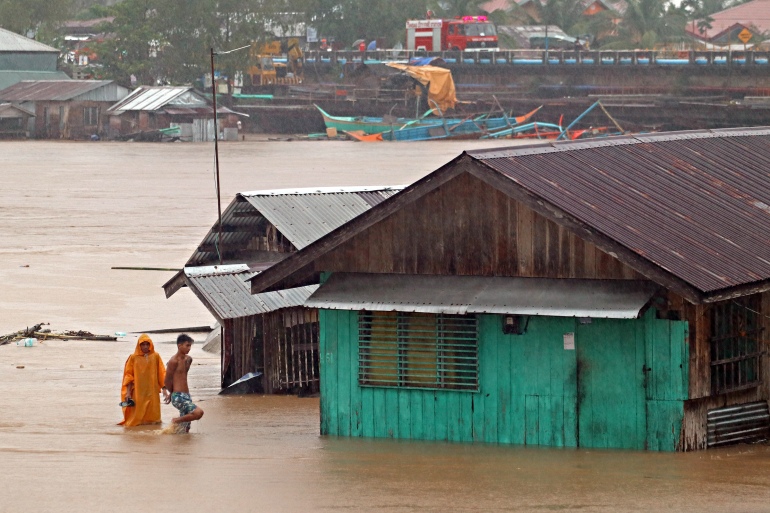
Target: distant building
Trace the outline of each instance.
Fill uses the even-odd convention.
[[[706,43],[722,46],[727,46],[733,44],[745,44],[752,46],[760,44],[770,30],[770,0],[755,0],[709,15],[713,21],[697,20],[687,24],[686,31],[695,38]],[[703,26],[706,22],[710,26]]]
[[[59,50],[7,30],[0,28],[0,91],[22,80],[66,80],[70,78],[63,72],[57,69]]]
[[[214,225],[179,272],[163,286],[168,298],[182,287],[189,287],[221,325],[222,353],[222,388],[226,387],[248,373],[261,372],[262,390],[266,393],[286,393],[300,390],[317,392],[319,383],[318,314],[316,309],[302,306],[319,284],[251,295],[248,279],[261,272],[396,193],[402,187],[336,187],[304,189],[255,191],[238,194],[222,214],[222,242],[220,248],[218,223]]]
[[[89,78],[91,74],[89,66],[98,62],[98,57],[95,52],[94,45],[103,42],[106,38],[112,36],[99,31],[100,25],[113,22],[114,16],[89,20],[71,20],[64,23],[60,28],[60,32],[63,36],[66,50],[62,57],[64,61],[72,70],[73,78],[82,79]]]
[[[28,136],[29,120],[34,117],[34,113],[21,107],[7,103],[0,103],[0,138],[15,138]]]
[[[540,21],[539,4],[547,5],[547,0],[491,0],[480,5],[482,11],[489,13],[499,10],[509,12],[513,12],[515,6],[526,13],[533,21]],[[590,16],[597,14],[604,11],[611,11],[622,15],[625,11],[627,7],[625,0],[578,0],[584,8],[583,15]]]
[[[30,121],[29,132],[31,137],[53,139],[87,139],[95,134],[101,137],[105,134],[108,122],[107,111],[109,107],[126,96],[130,90],[110,80],[93,80],[89,81],[71,80],[38,80],[34,81],[22,81],[0,91],[0,102],[9,102],[36,114],[34,120]]]
[[[214,115],[211,100],[190,86],[140,86],[129,95],[109,109],[110,120],[108,137],[112,138],[139,137],[145,134],[156,132],[178,126],[179,139],[189,141],[213,141],[218,132],[220,139],[236,140],[238,117],[248,115],[235,112],[225,107],[217,106],[218,128],[214,129]]]

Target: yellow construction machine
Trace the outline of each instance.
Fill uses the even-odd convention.
[[[303,76],[303,62],[304,56],[298,38],[291,38],[287,40],[276,40],[262,43],[258,42],[253,43],[249,53],[250,63],[246,71],[246,79],[244,85],[247,89],[269,86],[301,83]],[[285,56],[286,62],[276,62],[276,58]]]

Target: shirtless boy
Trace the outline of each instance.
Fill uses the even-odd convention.
[[[172,423],[180,425],[185,432],[189,432],[191,421],[198,420],[204,415],[203,410],[192,402],[189,392],[187,377],[193,358],[188,355],[194,340],[186,334],[180,334],[177,339],[177,353],[169,359],[166,366],[165,387],[171,395],[165,396],[165,402],[170,403],[179,410],[180,416],[172,419]]]

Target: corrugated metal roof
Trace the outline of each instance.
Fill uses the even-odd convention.
[[[351,187],[347,188],[327,188],[256,192],[242,195],[297,248],[301,249],[328,233],[368,210],[374,205],[400,191],[403,187]]]
[[[8,103],[3,103],[5,104],[0,104],[0,118],[15,118],[22,117],[25,115],[33,117],[35,116],[34,112],[19,106]]]
[[[250,285],[247,280],[254,275],[244,264],[227,266],[196,268],[187,267],[184,269],[188,284],[216,317],[223,320],[266,313],[290,307],[302,306],[309,296],[317,289],[319,285],[313,285],[273,292],[269,292],[252,295],[250,291]]]
[[[246,248],[257,235],[257,230],[267,222],[273,223],[297,250],[307,245],[309,236],[318,238],[401,190],[404,186],[371,186],[367,187],[342,187],[291,189],[252,191],[239,194],[222,213],[222,222],[224,229],[222,235],[222,246],[229,252]],[[186,264],[196,266],[218,262],[219,258],[215,248],[219,238],[218,225],[214,224]],[[261,255],[273,263],[289,255],[279,253]],[[252,255],[249,264],[253,267],[257,262]],[[240,262],[241,256],[235,256]]]
[[[756,128],[656,134],[571,143],[556,143],[526,147],[472,151],[469,155],[527,190],[703,292],[708,292],[770,279],[770,128]]]
[[[15,84],[24,80],[70,80],[74,81],[63,72],[59,71],[35,71],[13,70],[0,70],[0,91],[1,91]]]
[[[59,53],[58,49],[52,47],[0,27],[0,52],[26,52]]]
[[[609,318],[636,318],[660,286],[648,281],[622,280],[594,280],[496,277],[334,273],[306,302],[305,306],[327,309],[393,311],[457,314],[487,313],[498,314]]]
[[[121,101],[112,106],[109,110],[110,112],[135,111],[153,111],[161,108],[179,96],[193,89],[189,86],[159,86],[155,87],[151,86],[141,86],[134,91]]]
[[[67,101],[89,92],[113,83],[111,80],[24,80],[0,91],[0,100],[17,102],[40,101]]]

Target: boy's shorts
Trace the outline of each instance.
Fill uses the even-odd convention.
[[[181,416],[186,415],[194,411],[197,407],[192,401],[189,393],[177,392],[173,392],[171,396],[171,403],[175,408],[179,410]]]

